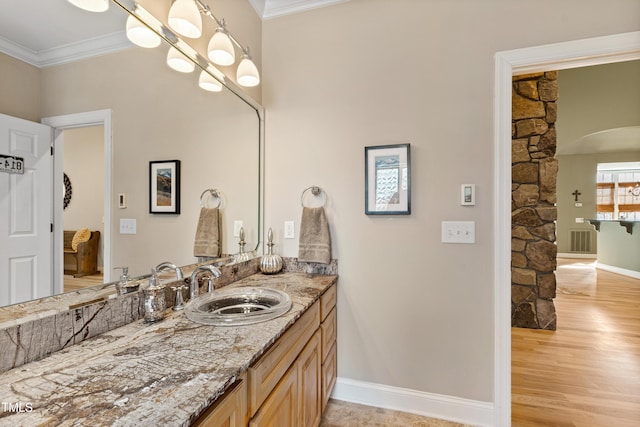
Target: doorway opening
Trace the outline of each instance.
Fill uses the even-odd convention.
[[[500,52],[496,54],[494,111],[495,145],[495,206],[494,227],[496,231],[494,258],[494,337],[494,425],[509,426],[511,422],[511,274],[510,266],[511,254],[511,111],[512,77],[515,73],[542,72],[548,70],[558,70],[640,59],[640,32],[629,33]]]
[[[64,178],[64,154],[65,132],[71,130],[99,126],[102,130],[103,152],[103,167],[104,173],[102,182],[97,184],[102,187],[102,226],[103,232],[100,236],[102,243],[102,267],[103,275],[102,282],[107,283],[111,281],[111,240],[112,226],[111,222],[112,178],[112,145],[111,110],[99,110],[88,112],[43,118],[42,122],[53,128],[54,164],[53,195],[54,199],[53,208],[54,212],[53,259],[54,265],[53,272],[55,293],[60,293],[64,291],[64,230],[66,226],[64,220],[64,193],[65,189]]]
[[[102,124],[97,126],[78,127],[64,130],[61,136],[63,147],[55,155],[63,156],[63,170],[64,190],[62,223],[57,225],[64,230],[64,292],[80,289],[103,283],[103,242],[104,228],[103,224],[104,208],[104,132]],[[74,241],[75,236],[82,236],[87,240],[82,242]]]

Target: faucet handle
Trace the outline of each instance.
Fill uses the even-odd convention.
[[[179,286],[173,286],[170,288],[176,292],[175,301],[173,309],[175,311],[179,311],[184,309],[184,301],[182,293],[183,288],[184,289],[188,287],[185,285],[181,285]]]

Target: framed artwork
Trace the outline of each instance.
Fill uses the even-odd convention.
[[[149,179],[149,212],[156,214],[180,214],[180,160],[169,160],[167,161],[149,161],[149,170],[150,174]]]
[[[365,214],[370,215],[407,215],[411,213],[410,159],[410,144],[402,144],[365,147]]]

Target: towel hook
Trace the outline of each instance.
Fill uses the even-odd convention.
[[[204,198],[205,194],[210,193],[210,196],[217,199],[218,202],[217,205],[213,207],[216,208],[220,207],[221,203],[221,198],[217,189],[207,189],[201,194],[200,199],[200,205],[201,207],[205,207],[205,203]]]
[[[303,190],[301,197],[301,205],[305,208],[304,199],[305,194],[307,191],[311,191],[312,195],[317,196],[321,195],[322,194],[324,199],[322,203],[323,208],[326,204],[327,198],[326,192],[323,191],[320,187],[316,186],[312,186]]]

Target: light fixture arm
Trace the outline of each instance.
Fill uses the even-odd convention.
[[[227,35],[232,42],[234,44],[245,54],[245,50],[248,51],[248,47],[245,49],[238,41],[226,28],[224,19],[219,19],[213,14],[209,5],[205,4],[200,0],[194,0],[200,9],[201,14],[209,17],[215,22],[218,27],[224,28]]]

